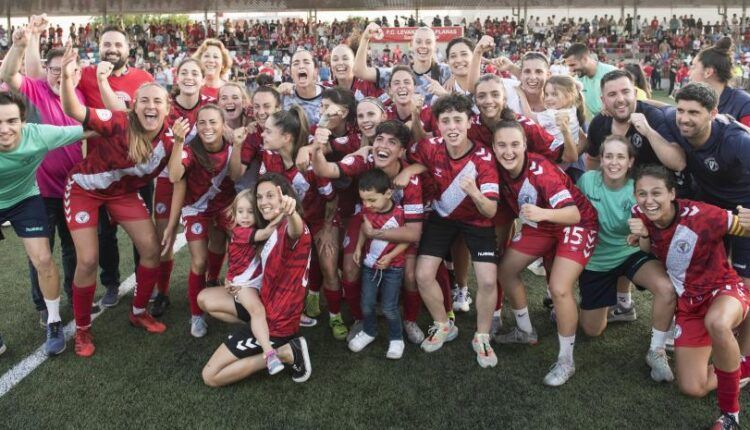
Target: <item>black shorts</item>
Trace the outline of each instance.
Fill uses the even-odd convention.
[[[242,305],[242,304],[235,299],[234,304],[235,302],[235,308],[238,319],[245,322],[249,322],[251,318],[249,312]]]
[[[49,238],[48,222],[44,200],[39,194],[25,199],[18,203],[8,208],[0,209],[0,224],[9,221],[18,237],[25,238]],[[0,233],[0,239],[3,238],[1,231]]]
[[[750,278],[750,238],[734,236],[728,236],[727,239],[729,244],[732,266],[739,275],[744,278]]]
[[[458,235],[462,234],[471,256],[472,261],[479,262],[497,263],[495,231],[493,227],[478,227],[457,221],[443,218],[432,212],[424,224],[424,228],[419,245],[418,255],[428,255],[443,258],[450,253],[451,246]]]
[[[579,278],[579,287],[581,299],[580,306],[581,310],[593,310],[615,305],[617,302],[617,279],[623,276],[632,281],[635,275],[642,266],[649,261],[657,259],[651,254],[639,251],[630,256],[619,266],[611,270],[606,272],[583,270]],[[636,286],[641,290],[644,290],[641,286]]]
[[[243,324],[231,333],[223,342],[234,356],[241,359],[262,354],[263,350],[254,337],[250,329],[249,324]],[[271,336],[270,341],[273,348],[277,349],[288,343],[294,336],[280,338]]]

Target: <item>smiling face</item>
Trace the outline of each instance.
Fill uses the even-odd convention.
[[[219,95],[218,106],[224,111],[226,120],[235,120],[241,117],[243,113],[244,98],[241,90],[237,87],[233,85],[225,85],[220,90]]]
[[[699,102],[690,100],[681,100],[677,102],[676,113],[676,122],[682,136],[688,140],[697,136],[701,136],[709,132],[712,119],[716,116],[717,110],[710,111],[703,107]]]
[[[467,76],[469,72],[469,68],[473,57],[473,51],[464,43],[457,43],[452,46],[448,55],[448,61],[451,71],[454,76]]]
[[[467,134],[470,124],[468,115],[466,113],[453,110],[449,110],[440,114],[438,118],[438,128],[444,141],[448,147],[452,147],[456,149],[460,149],[468,143]]]
[[[255,219],[253,206],[251,201],[247,198],[240,198],[237,203],[235,210],[235,222],[242,227],[251,227],[255,225]]]
[[[432,30],[425,28],[420,28],[414,32],[411,44],[411,48],[415,62],[431,62],[433,57],[436,44],[436,40],[434,32]]]
[[[157,85],[148,85],[139,89],[136,94],[136,99],[133,109],[145,131],[154,133],[161,129],[169,111],[168,95],[165,89]]]
[[[337,80],[346,80],[353,79],[354,54],[349,46],[343,45],[337,45],[331,52],[331,59],[330,57],[331,68],[333,75]]]
[[[521,171],[525,157],[526,147],[525,137],[520,129],[507,127],[498,129],[494,134],[493,139],[493,151],[501,167],[510,172],[512,176],[517,176]]]
[[[274,151],[278,151],[287,145],[291,145],[291,135],[288,133],[283,133],[281,128],[277,126],[273,117],[269,117],[266,121],[262,134],[263,144],[263,149]]]
[[[176,81],[181,94],[188,96],[198,94],[204,83],[204,79],[203,72],[198,64],[193,61],[187,61],[179,67],[177,74]]]
[[[629,120],[630,116],[636,110],[636,94],[633,82],[626,77],[621,78],[609,81],[605,83],[602,89],[602,102],[606,109],[612,116],[616,120],[620,122],[624,122]]]
[[[390,94],[395,103],[400,104],[408,104],[412,102],[415,94],[415,82],[412,74],[404,70],[399,70],[392,74],[390,85]]]
[[[19,107],[15,104],[5,104],[0,106],[0,152],[9,152],[15,150],[19,145],[21,137],[21,130],[25,123],[21,118]]]
[[[272,221],[280,212],[281,196],[276,185],[270,181],[258,183],[256,191],[256,203],[259,212],[265,221]]]
[[[581,76],[585,75],[585,71],[583,66],[585,58],[583,57],[578,57],[574,55],[571,55],[564,60],[568,68],[571,75],[577,76]]]
[[[357,123],[358,127],[364,136],[370,138],[374,137],[377,125],[384,121],[387,118],[385,114],[379,107],[372,103],[367,101],[363,101],[357,104]]]
[[[616,182],[626,178],[629,170],[633,166],[634,158],[630,157],[627,144],[618,140],[612,140],[603,144],[600,160],[602,175],[611,182]]]
[[[374,157],[374,161],[375,167],[382,169],[393,164],[398,164],[403,156],[405,151],[401,143],[397,137],[387,133],[380,133],[375,138],[373,142],[373,148],[372,152]]]
[[[199,113],[196,124],[198,134],[205,146],[210,150],[221,146],[223,136],[222,134],[224,125],[224,121],[220,111],[216,109],[202,109]]]
[[[486,118],[497,118],[502,111],[505,105],[505,98],[504,89],[501,83],[493,80],[486,81],[482,81],[477,85],[475,94],[476,102],[481,114]]]
[[[523,61],[522,66],[520,79],[521,81],[521,87],[524,92],[529,95],[537,95],[541,93],[544,87],[546,80],[550,77],[550,72],[547,63],[540,59],[529,59]]]
[[[55,95],[60,95],[60,88],[62,72],[62,58],[60,55],[49,60],[46,66],[46,71],[47,83]],[[78,85],[81,77],[81,68],[77,65],[75,70],[75,74],[73,78],[73,83],[74,87]]]
[[[212,76],[220,76],[223,65],[223,59],[222,52],[220,48],[216,46],[208,46],[205,50],[201,55],[199,60],[201,63],[207,75]]]
[[[547,109],[563,109],[572,105],[573,101],[570,96],[556,85],[548,82],[545,87],[544,98],[544,104]]]
[[[278,105],[275,97],[271,93],[265,92],[258,92],[252,97],[253,109],[257,123],[263,127],[268,118],[274,113],[280,110],[280,106]]]
[[[670,224],[674,218],[675,214],[675,209],[672,203],[675,199],[675,191],[668,189],[664,180],[651,176],[643,176],[635,182],[635,195],[637,203],[640,209],[646,216],[651,221],[660,226],[665,226]]]
[[[298,51],[293,55],[291,63],[291,76],[295,85],[301,87],[306,87],[314,85],[317,79],[317,70],[311,53],[307,51]]]
[[[124,67],[127,61],[129,53],[129,45],[125,35],[117,31],[108,31],[101,36],[99,44],[100,57],[104,61],[112,63],[115,71],[116,71]]]

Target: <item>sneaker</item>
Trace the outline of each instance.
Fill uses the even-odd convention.
[[[666,340],[665,347],[666,351],[670,352],[674,352],[675,330],[675,319],[673,318],[669,329],[668,330],[668,335]]]
[[[618,304],[609,308],[607,321],[608,323],[619,322],[629,322],[636,321],[637,317],[636,311],[634,305],[629,308],[625,308]]]
[[[45,353],[49,356],[55,356],[60,354],[64,351],[66,347],[62,324],[61,320],[47,325],[47,339],[45,343]]]
[[[143,312],[137,315],[132,312],[132,309],[129,313],[129,318],[130,322],[134,327],[146,329],[145,330],[150,333],[163,333],[166,329],[166,325],[154,319],[152,315],[146,311]]]
[[[203,315],[198,316],[192,316],[190,322],[190,332],[193,337],[198,338],[204,337],[207,333],[207,324]]]
[[[453,322],[455,322],[456,318],[455,314],[453,310],[451,310],[447,312],[448,319]]]
[[[405,348],[405,344],[403,340],[391,340],[386,354],[386,358],[395,360],[397,359],[401,359],[403,355]]]
[[[741,429],[736,419],[730,414],[724,413],[718,418],[710,428],[710,430],[730,430]]]
[[[277,355],[275,350],[272,350],[269,354],[265,356],[267,369],[270,375],[275,375],[282,371],[285,367]]]
[[[556,363],[554,363],[549,372],[544,379],[544,385],[552,387],[557,387],[566,383],[575,373],[575,364],[571,361],[559,359]]]
[[[500,330],[503,326],[502,316],[500,315],[493,315],[492,320],[490,332],[490,335],[495,336]]]
[[[93,304],[92,302],[91,312],[92,316],[96,314],[98,314],[102,312],[103,310],[102,308],[98,303],[94,302]],[[72,307],[72,300],[71,302],[70,301]]]
[[[300,326],[303,327],[312,327],[316,326],[318,321],[316,319],[312,318],[311,318],[303,313],[300,318]]]
[[[119,286],[107,286],[106,291],[104,295],[100,301],[102,307],[107,308],[111,308],[116,306],[119,302]]]
[[[470,294],[467,287],[462,287],[458,289],[453,302],[453,310],[463,312],[469,312],[472,301]]]
[[[351,341],[357,334],[363,330],[363,324],[364,324],[362,320],[355,320],[355,321],[350,328],[346,339],[347,343]]]
[[[1,355],[7,350],[7,346],[4,343],[4,342],[1,335],[0,338],[0,355]]]
[[[77,356],[84,357],[90,357],[95,353],[95,347],[93,341],[93,337],[90,332],[90,328],[85,329],[77,328],[75,335],[75,352]]]
[[[660,348],[655,350],[651,349],[647,352],[646,361],[651,368],[651,372],[650,374],[652,379],[657,382],[670,382],[674,380],[674,375],[669,365],[667,356],[665,350]]]
[[[330,317],[329,321],[329,325],[331,329],[333,336],[336,340],[346,340],[348,334],[348,330],[342,318],[341,314],[339,314]]]
[[[304,337],[293,338],[289,343],[293,353],[292,376],[293,381],[299,383],[307,381],[311,374],[312,370],[307,343]]]
[[[551,297],[551,293],[550,293],[549,289],[546,289],[542,304],[547,309],[553,309],[554,307],[554,303]]]
[[[317,317],[321,314],[320,307],[320,295],[316,294],[308,293],[305,300],[305,308],[304,313],[313,318]]]
[[[412,321],[404,321],[404,328],[408,341],[414,344],[420,344],[424,341],[425,337],[423,332],[417,323]]]
[[[532,262],[528,267],[527,265],[527,269],[535,275],[538,276],[542,277],[546,277],[546,270],[543,264],[543,260],[540,258]]]
[[[538,345],[538,337],[536,331],[534,330],[530,333],[525,332],[517,327],[513,327],[513,328],[510,332],[503,334],[499,334],[495,336],[495,342],[502,344],[521,344]]]
[[[436,351],[442,347],[444,343],[454,340],[458,335],[458,329],[453,322],[449,320],[448,323],[442,323],[435,322],[428,330],[428,336],[421,344],[421,348],[426,352],[432,352]]]
[[[472,343],[472,347],[477,355],[477,361],[481,368],[494,367],[497,365],[498,359],[493,349],[490,345],[490,334],[483,334],[475,333]]]
[[[48,312],[45,308],[45,310],[39,311],[39,323],[42,328],[47,329]]]
[[[158,288],[154,288],[151,295],[149,299],[149,303],[153,303],[156,299],[160,293],[159,292]]]
[[[161,294],[162,293],[158,293],[153,301],[150,312],[152,316],[157,317],[161,317],[165,312],[166,308],[170,306],[171,302],[170,301],[169,296]]]
[[[364,348],[375,340],[375,337],[368,335],[365,331],[360,331],[348,344],[348,348],[353,352],[359,352],[364,349]]]

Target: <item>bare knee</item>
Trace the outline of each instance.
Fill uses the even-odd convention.
[[[40,274],[44,274],[48,273],[54,269],[54,263],[51,252],[44,252],[37,255],[32,258],[32,262],[35,268]]]
[[[707,318],[704,322],[706,328],[710,336],[713,341],[724,340],[729,338],[733,338],[732,329],[729,323],[724,319],[720,317],[715,318]]]
[[[554,302],[562,300],[567,300],[572,298],[572,290],[569,286],[552,283],[549,286],[550,295]]]
[[[199,259],[201,260],[195,259],[197,260],[191,260],[191,271],[196,274],[204,274],[206,271],[206,267],[207,265],[205,259]]]
[[[216,374],[211,367],[209,363],[202,369],[202,377],[204,384],[210,387],[215,388],[222,386],[216,378],[215,379]]]
[[[597,324],[591,323],[581,323],[581,327],[585,335],[589,337],[598,337],[602,335],[605,330],[606,325]]]
[[[682,380],[678,379],[678,385],[680,392],[688,396],[696,398],[701,398],[706,396],[709,391],[705,385],[696,380],[692,379],[688,379]]]

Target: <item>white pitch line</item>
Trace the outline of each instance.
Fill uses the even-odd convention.
[[[44,351],[44,343],[30,355],[7,371],[0,379],[0,398],[6,394],[32,372],[49,358]],[[135,274],[131,274],[119,287],[119,296],[122,297],[130,293],[135,288]],[[64,327],[64,332],[66,343],[75,335],[75,321],[73,320]],[[186,245],[186,240],[184,234],[180,234],[176,237],[173,249],[175,254]],[[92,321],[104,313],[107,309],[101,306],[101,311],[91,316]]]

